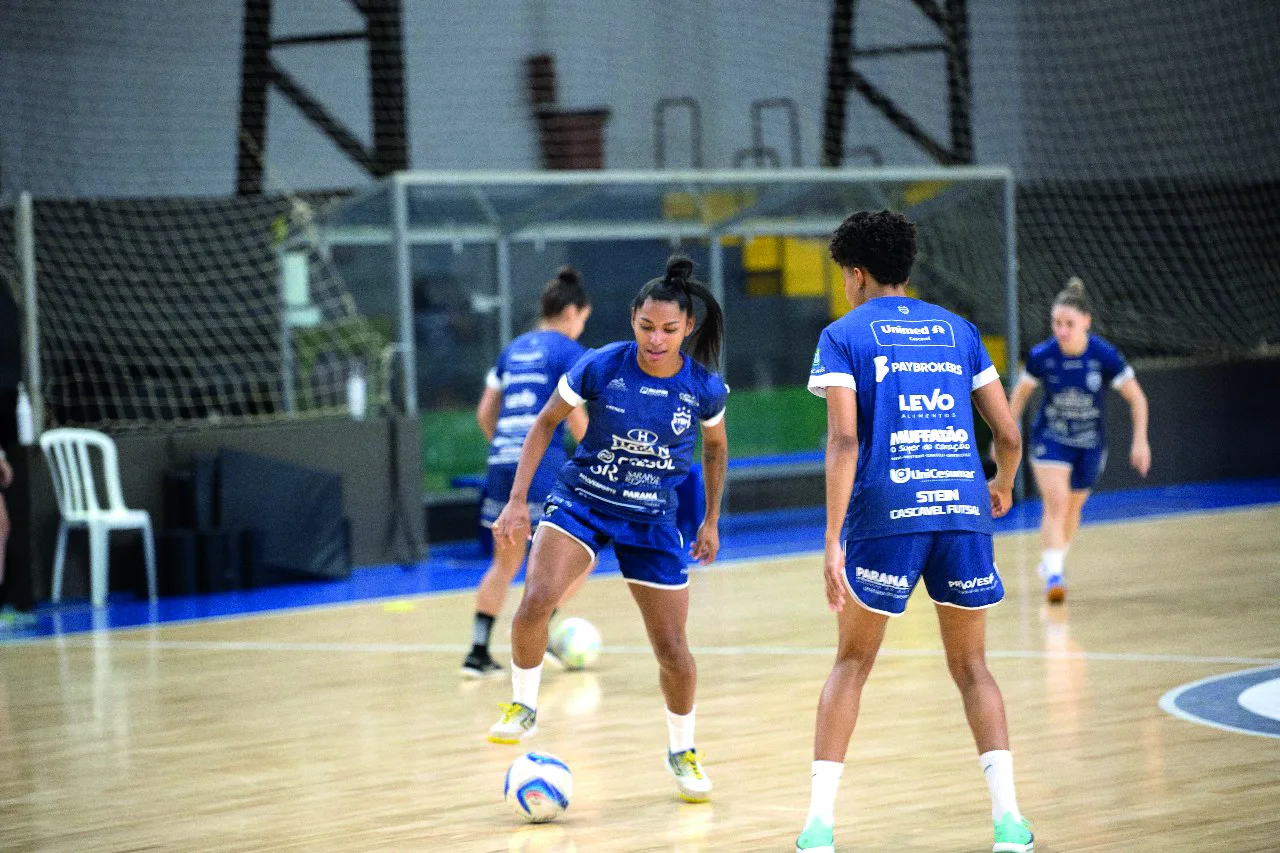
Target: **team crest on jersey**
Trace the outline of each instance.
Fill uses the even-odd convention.
[[[679,407],[672,416],[671,426],[676,435],[680,435],[691,427],[692,423],[692,414],[690,410],[684,407]]]

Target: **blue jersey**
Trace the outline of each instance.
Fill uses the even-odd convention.
[[[623,341],[589,352],[560,380],[559,393],[565,401],[575,406],[585,403],[590,425],[573,458],[561,469],[560,482],[601,511],[628,520],[673,520],[678,502],[674,491],[691,469],[699,424],[712,427],[722,421],[729,390],[721,378],[686,355],[681,371],[669,378],[654,378],[638,366],[636,343]]]
[[[1113,345],[1098,337],[1090,335],[1085,351],[1078,356],[1065,356],[1056,339],[1052,338],[1037,345],[1030,352],[1025,367],[1025,374],[1044,385],[1044,397],[1032,428],[1033,441],[1049,440],[1070,447],[1095,450],[1104,446],[1104,402],[1107,384],[1117,388],[1134,375],[1132,369]]]
[[[538,330],[521,335],[502,351],[495,366],[486,377],[488,388],[502,391],[503,400],[494,436],[489,448],[488,463],[490,468],[507,467],[515,471],[525,439],[539,412],[550,398],[560,378],[588,350],[579,343],[556,331]],[[564,448],[564,423],[555,432],[535,480],[544,480],[545,489],[533,499],[541,501],[552,485],[554,473],[568,456]]]
[[[889,535],[958,530],[991,534],[990,500],[976,444],[970,395],[974,390],[999,378],[974,325],[943,308],[907,297],[874,298],[827,327],[821,335],[808,382],[811,391],[821,397],[834,385],[856,391],[859,452],[854,487],[845,523],[845,540],[869,539]]]

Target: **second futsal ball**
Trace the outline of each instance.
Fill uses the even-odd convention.
[[[550,635],[550,649],[566,668],[573,670],[582,669],[593,664],[598,659],[601,645],[601,635],[592,623],[580,617],[570,617],[562,621]]]

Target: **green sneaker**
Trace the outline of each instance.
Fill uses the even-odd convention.
[[[993,853],[1031,853],[1034,848],[1034,837],[1031,831],[1029,822],[1024,818],[1017,817],[1012,813],[1006,813],[998,820],[994,821],[994,836]]]
[[[796,853],[834,853],[833,826],[826,825],[817,819],[808,823],[796,842]]]

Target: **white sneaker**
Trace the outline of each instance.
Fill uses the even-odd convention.
[[[520,703],[501,703],[503,714],[499,721],[490,728],[488,738],[489,742],[504,744],[519,744],[524,737],[537,733],[536,711]]]
[[[709,801],[712,788],[712,783],[702,766],[696,750],[692,748],[678,753],[669,753],[667,757],[667,767],[676,780],[679,796],[688,803],[700,803]]]

